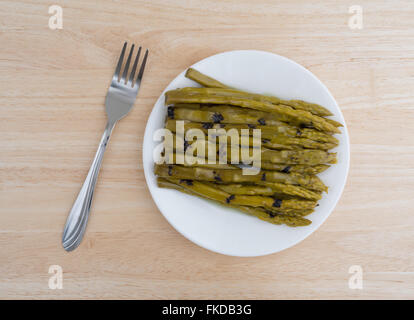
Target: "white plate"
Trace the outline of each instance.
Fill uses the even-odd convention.
[[[344,118],[335,100],[326,87],[308,70],[296,63],[282,56],[262,51],[247,50],[226,52],[209,57],[193,65],[194,68],[230,86],[252,92],[270,94],[286,99],[301,99],[323,105],[334,114],[334,119],[344,124],[341,135],[337,135],[341,145],[334,150],[338,155],[338,163],[319,175],[329,189],[329,193],[324,195],[314,213],[308,216],[312,222],[310,226],[293,228],[266,223],[256,218],[202,199],[173,190],[158,188],[153,171],[153,149],[159,142],[153,141],[153,133],[164,125],[166,110],[164,103],[164,92],[172,89],[189,86],[198,86],[196,83],[184,77],[184,71],[173,80],[161,95],[154,106],[146,127],[143,148],[143,161],[146,180],[153,198],[160,211],[174,228],[187,238],[202,247],[218,253],[235,256],[259,256],[277,252],[290,247],[296,244],[307,237],[321,225],[333,210],[341,195],[345,184],[349,166],[349,140]]]

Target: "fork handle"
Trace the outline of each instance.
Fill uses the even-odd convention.
[[[71,251],[78,247],[82,239],[86,229],[87,224],[95,188],[105,150],[116,122],[108,122],[104,132],[97,151],[86,178],[76,200],[75,201],[67,219],[64,230],[62,240],[62,245],[66,251]]]

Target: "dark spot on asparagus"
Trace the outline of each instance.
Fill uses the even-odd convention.
[[[170,119],[174,119],[174,108],[171,106],[169,106],[167,110],[168,118]]]
[[[252,129],[255,129],[256,127],[256,125],[250,124],[247,125],[247,126]]]
[[[203,123],[202,127],[205,129],[209,129],[213,128],[213,123]]]
[[[291,166],[287,166],[281,171],[284,173],[289,173],[291,168]]]
[[[261,179],[262,181],[266,181],[266,173],[263,173]]]
[[[258,118],[258,123],[261,125],[266,125],[266,123],[265,119],[261,118],[259,120]]]
[[[271,211],[267,210],[266,211],[266,212],[269,216],[273,218],[274,217],[277,215]]]
[[[212,116],[212,121],[215,123],[220,123],[220,120],[221,122],[224,118],[221,114],[216,112],[216,114],[215,112]]]
[[[225,126],[225,124],[220,124],[220,128],[224,128]]]
[[[277,208],[281,207],[282,203],[282,200],[278,199],[275,199],[274,204],[273,202],[273,207],[279,207]]]
[[[302,135],[302,131],[299,129],[297,129],[297,134],[295,135],[300,136]]]
[[[188,186],[192,186],[193,185],[193,181],[189,179],[182,179],[181,178],[180,183],[184,183],[188,185]]]
[[[235,198],[235,195],[231,195],[227,198],[226,199],[226,203],[231,203],[229,202]]]
[[[222,180],[220,176],[216,175],[215,177],[214,175],[214,179],[219,182],[223,181]]]
[[[314,128],[314,125],[312,121],[307,124],[304,123],[300,124],[300,128]]]
[[[170,164],[168,167],[168,175],[171,176],[172,174],[172,168],[173,168]]]
[[[262,139],[262,142],[264,143],[268,143],[271,141],[268,139]]]

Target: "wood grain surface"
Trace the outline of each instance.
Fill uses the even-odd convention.
[[[305,0],[267,1],[263,0],[167,1],[80,1],[9,0],[0,3],[0,299],[112,298],[173,299],[203,298],[326,299],[413,298],[414,293],[414,0],[309,1]],[[270,51],[290,58],[306,67],[324,82],[339,103],[348,125],[351,142],[351,167],[345,191],[334,212],[318,231],[296,246],[276,254],[255,258],[235,258],[212,253],[190,242],[173,229],[156,208],[145,183],[142,164],[142,142],[146,121],[159,94],[174,77],[188,66],[213,54],[234,49],[254,49]],[[104,160],[86,236],[81,246],[70,254],[61,248],[62,229],[69,211],[87,172],[105,125],[104,99],[122,43],[126,40],[150,48],[149,61],[139,97],[133,110],[115,129]],[[48,8],[55,3],[63,7],[63,29],[50,30]],[[360,5],[363,9],[363,29],[350,30],[348,24],[350,5]],[[48,285],[50,265],[60,265],[63,270],[63,289],[51,290]],[[352,264],[363,268],[363,289],[350,289],[348,283]]]

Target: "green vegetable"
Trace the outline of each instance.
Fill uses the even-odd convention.
[[[299,185],[312,190],[323,191],[327,191],[327,188],[317,176],[313,176],[294,173],[285,173],[273,171],[268,171],[262,170],[259,175],[243,175],[242,169],[228,170],[216,169],[214,170],[206,168],[196,167],[187,167],[175,165],[156,164],[154,168],[154,173],[160,177],[207,181],[229,183],[237,183],[272,182],[276,182],[294,185]]]
[[[264,112],[244,111],[240,108],[234,108],[226,106],[222,106],[219,108],[202,108],[184,107],[184,105],[177,105],[180,107],[169,107],[169,115],[173,115],[175,120],[188,120],[196,122],[208,122],[224,124],[228,123],[237,124],[248,124],[255,125],[264,124],[272,126],[286,126],[287,124],[279,120],[278,117]]]
[[[292,210],[286,212],[281,209],[275,210],[269,210],[264,208],[258,207],[241,206],[225,201],[219,201],[220,204],[236,209],[257,217],[260,219],[270,223],[277,224],[285,224],[292,227],[299,226],[304,226],[309,225],[311,221],[302,217],[312,212],[313,209]],[[209,198],[210,194],[201,194],[194,191],[181,185],[162,178],[158,178],[157,181],[159,187],[163,188],[167,188],[174,189],[187,194],[194,195],[210,200],[213,200]],[[184,185],[188,184],[184,181]]]
[[[308,190],[308,189],[298,186],[280,183],[274,182],[259,182],[259,184],[263,184],[265,186],[269,188],[274,192],[295,196],[311,200],[320,200],[322,197],[320,193]]]
[[[272,171],[278,171],[286,173],[290,173],[293,172],[308,175],[314,175],[324,171],[330,167],[329,165],[322,164],[311,166],[306,165],[282,164],[277,164],[265,161],[261,161],[261,169]],[[194,156],[191,156],[187,154],[184,160],[190,160],[190,162],[181,163],[181,165],[192,167],[202,167],[214,169],[234,169],[241,168],[236,164],[207,164],[207,158],[202,158]],[[173,152],[172,156],[172,160],[171,164],[177,164],[177,154]],[[198,161],[204,159],[205,164]]]
[[[264,186],[251,185],[241,184],[218,184],[215,186],[219,189],[231,194],[240,195],[256,195],[271,196],[275,193],[272,188]]]
[[[217,188],[231,194],[250,195],[259,195],[270,196],[274,195],[278,198],[285,199],[289,199],[293,197],[286,197],[283,195],[289,195],[294,197],[298,197],[310,200],[318,201],[322,198],[321,194],[307,189],[302,187],[291,185],[284,184],[280,183],[262,182],[263,186],[259,185],[233,184],[217,184]]]
[[[292,107],[299,110],[303,110],[308,111],[316,115],[321,116],[331,116],[332,114],[330,111],[320,105],[299,100],[283,100],[276,97],[269,96],[257,94],[249,94],[251,99],[259,101],[265,101],[269,102],[273,104],[284,104]],[[189,68],[186,73],[186,77],[191,79],[197,82],[206,87],[217,88],[222,88],[231,89],[231,88],[219,82],[214,79],[203,74],[194,69]],[[245,92],[237,90],[231,90],[231,95],[245,94]]]
[[[193,122],[175,117],[174,118],[178,120],[171,119],[167,119],[166,128],[173,132],[176,132],[176,121],[184,121],[185,132],[191,129],[199,129],[207,134],[209,129],[219,129],[221,128],[226,130],[235,129],[241,133],[240,129],[248,129],[251,136],[253,133],[253,129],[261,129],[261,137],[264,139],[271,139],[276,135],[284,135],[288,137],[301,137],[316,141],[325,142],[337,146],[339,142],[336,138],[331,135],[327,134],[311,129],[304,128],[302,129],[296,128],[285,123],[281,122],[276,126],[246,124],[246,122],[240,124],[228,123],[213,123],[206,113],[205,115],[204,119],[200,119],[201,121],[197,122]]]
[[[325,119],[325,120],[336,127],[342,127],[344,126],[340,123],[332,119],[326,118]]]
[[[185,77],[195,81],[204,86],[209,87],[223,88],[227,88],[227,86],[212,78],[207,76],[192,68],[188,68],[186,72]]]
[[[270,170],[281,171],[286,173],[293,172],[300,173],[308,175],[314,175],[324,171],[330,167],[329,165],[323,164],[316,165],[312,166],[304,165],[295,165],[277,164],[269,162],[262,161],[261,164],[261,168],[266,170]]]
[[[296,125],[301,125],[315,128],[319,130],[331,133],[341,133],[338,129],[323,118],[315,115],[303,110],[296,110],[289,106],[281,104],[276,105],[265,101],[261,101],[251,100],[248,94],[237,96],[232,95],[232,90],[217,88],[185,88],[168,91],[166,94],[166,105],[182,103],[195,103],[220,104],[227,104],[261,111],[270,112],[281,121],[287,122]]]
[[[337,146],[337,144],[335,143],[320,142],[300,137],[290,137],[284,133],[280,134],[272,130],[269,132],[274,134],[265,134],[268,138],[263,137],[262,145],[268,148],[275,149],[296,149],[300,148],[317,149],[328,150]],[[189,110],[184,108],[180,108],[174,113],[177,117],[180,116],[195,119],[200,116],[200,111],[204,113],[205,109],[195,110]],[[242,122],[246,121],[245,115],[241,117],[236,112],[236,115],[230,115],[235,112],[227,109],[224,106],[221,114],[223,120],[228,119],[235,121]],[[208,135],[209,129],[211,134],[216,129],[216,136],[226,134],[227,130],[231,129],[229,125],[227,129],[218,127],[214,128],[209,128],[210,126],[202,124],[197,127]],[[240,128],[234,127],[237,131],[239,136],[245,135],[247,131],[245,130],[249,130],[249,134],[253,134],[253,129],[246,126],[248,128]],[[255,115],[254,120],[249,122],[266,121],[266,115],[262,115]],[[169,125],[167,121],[166,127],[172,131],[176,131],[176,123],[171,121]],[[210,117],[214,117],[218,114],[207,111]],[[189,128],[184,125],[185,130],[195,129],[196,125]],[[225,133],[220,134],[220,131]],[[264,129],[261,133],[263,134]]]
[[[268,140],[264,139],[262,146],[272,149],[287,149],[286,146],[313,149],[329,150],[337,146],[336,144],[320,142],[304,138],[292,138],[281,135],[275,135],[272,139]]]
[[[261,208],[257,208],[245,206],[233,206],[233,205],[229,206],[239,210],[254,216],[264,221],[269,222],[275,224],[285,224],[291,227],[307,226],[311,224],[311,221],[300,216],[288,215],[284,214],[280,214]]]
[[[299,164],[311,166],[328,163],[331,164],[336,162],[336,153],[329,153],[323,150],[302,149],[290,150],[273,150],[262,147],[259,152],[254,153],[253,150],[260,150],[253,147],[249,147],[249,154],[252,160],[270,162],[276,164]],[[227,142],[227,150],[222,150],[226,145],[220,143],[219,139],[215,139],[216,144],[215,148],[217,153],[219,150],[226,151],[223,155],[230,163],[232,151],[239,154],[239,159],[243,159],[241,153],[243,148],[247,148],[248,145],[243,143],[243,141],[239,141],[239,144],[234,146],[233,144]],[[203,140],[187,141],[186,153],[193,154],[199,156],[196,151],[200,145],[204,152],[204,156],[207,157],[209,148],[214,148],[214,144],[208,140]],[[175,135],[175,139],[182,139],[182,138]],[[185,143],[183,141],[181,145]]]
[[[262,148],[261,157],[262,160],[278,164],[302,164],[311,166],[316,165],[327,163],[336,163],[336,153],[329,153],[325,151],[319,150],[310,150],[306,149],[300,150],[283,150],[279,151]]]
[[[186,162],[175,164],[156,164],[154,169],[159,187],[174,189],[189,194],[215,201],[221,204],[247,213],[274,224],[285,224],[289,226],[301,226],[310,225],[311,221],[302,217],[312,213],[327,188],[315,174],[322,172],[337,161],[336,154],[327,151],[338,146],[339,142],[332,134],[340,132],[341,123],[325,117],[332,115],[330,111],[320,105],[299,100],[285,100],[275,97],[236,90],[189,67],[185,76],[199,83],[207,88],[196,88],[190,87],[168,91],[166,95],[166,105],[168,105],[168,116],[165,127],[173,132],[174,146],[165,149],[162,155],[176,163],[178,159]],[[251,161],[252,165],[230,163],[235,150],[238,154],[239,159]],[[236,145],[232,144],[232,139],[227,131],[231,129],[237,132],[240,139]],[[218,161],[213,164],[208,163],[209,147],[213,147],[212,159]],[[245,169],[254,165],[260,169],[246,174]],[[182,147],[185,152],[185,157],[177,158]],[[261,133],[260,137],[253,133],[255,129],[260,129]],[[248,151],[249,159],[243,159],[244,151]],[[202,136],[198,134],[191,129],[198,129],[203,132]],[[183,127],[177,128],[177,121],[182,121]]]
[[[316,203],[315,201],[295,199],[281,200],[266,196],[248,195],[232,194],[219,189],[215,185],[211,183],[194,180],[170,178],[164,178],[168,181],[207,198],[228,204],[247,206],[284,209],[296,209],[300,210],[305,209],[311,209],[315,207]]]

